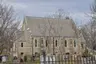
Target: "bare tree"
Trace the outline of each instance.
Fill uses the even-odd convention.
[[[10,48],[12,48],[13,44],[18,38],[19,36],[17,38],[17,34],[19,34],[18,31],[19,33],[18,27],[20,23],[21,22],[17,22],[15,21],[16,17],[14,14],[14,11],[12,7],[7,5],[3,5],[5,4],[0,0],[0,54],[2,54],[4,50],[9,51],[10,51]]]
[[[51,50],[50,48],[51,42],[51,37],[53,34],[53,29],[52,31],[53,27],[53,24],[48,17],[47,19],[46,17],[47,21],[47,22],[42,23],[44,24],[39,24],[39,28],[38,26],[40,32],[43,37],[44,35],[48,43],[47,45],[49,46],[47,48],[49,55]],[[44,43],[43,44],[44,46]],[[42,46],[45,47],[43,49],[46,47]]]
[[[96,26],[92,24],[95,22],[90,22],[90,23],[86,25],[81,29],[82,31],[82,33],[86,41],[87,46],[91,48],[92,50],[95,44],[96,46],[96,40],[95,42],[96,38]]]
[[[47,37],[48,43],[48,48],[47,46],[48,50],[49,55],[50,53],[50,51],[53,49],[53,54],[55,54],[55,45],[54,36],[59,36],[60,38],[63,27],[60,22],[61,18],[63,18],[63,14],[62,16],[63,12],[62,10],[61,12],[61,9],[58,11],[59,15],[58,14],[56,15],[55,13],[55,16],[50,18],[51,17],[48,17],[46,18],[47,22],[43,22],[45,23],[39,25],[39,29],[42,36],[49,36]],[[60,45],[59,50],[60,48],[59,53],[60,51],[63,55],[64,45],[63,43],[62,48],[63,48],[62,50]],[[57,21],[57,25],[56,26],[55,22],[51,21],[53,19],[51,18],[56,18],[58,22]],[[50,47],[52,44],[53,41],[53,48],[52,49]],[[58,17],[57,18],[57,16],[58,16]],[[56,27],[57,26],[59,27]],[[54,37],[51,37],[52,36]],[[63,41],[63,40],[62,39],[62,41]]]
[[[92,50],[95,49],[96,50],[95,46],[96,48],[96,0],[94,0],[94,3],[91,7],[92,16],[90,17],[92,18],[90,22],[87,24],[83,26],[81,30],[86,41],[87,46],[91,48]]]

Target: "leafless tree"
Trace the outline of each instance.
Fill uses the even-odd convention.
[[[50,45],[51,45],[51,37],[53,35],[53,23],[50,21],[50,18],[47,17],[46,19],[47,19],[47,22],[44,22],[43,24],[39,24],[39,30],[41,34],[41,36],[45,36],[46,39],[48,43],[47,45],[49,46],[47,48],[48,49],[48,52],[50,54],[51,49],[50,49]],[[45,48],[45,47],[43,46]],[[44,45],[44,44],[43,44]]]
[[[56,15],[55,13],[53,16],[49,17],[46,18],[47,22],[44,22],[44,23],[39,25],[39,29],[42,36],[48,36],[47,39],[48,40],[48,53],[50,53],[51,49],[50,47],[52,43],[53,42],[53,54],[55,54],[55,41],[54,41],[54,36],[59,36],[60,37],[61,36],[61,33],[63,29],[63,26],[61,24],[60,21],[63,18],[63,15],[62,14],[63,14],[63,11],[60,9],[58,12],[59,13],[59,15],[58,14]],[[57,22],[57,26],[55,22],[51,21],[52,20],[52,18],[56,18],[58,22]],[[61,52],[63,54],[63,50],[64,50],[64,44],[62,46],[63,49],[61,49],[61,46],[59,48],[60,49],[59,52]],[[52,41],[52,37],[51,36],[53,36],[53,41]],[[58,26],[58,27],[55,27]],[[54,15],[55,15],[55,16]],[[54,17],[53,16],[54,16]],[[62,40],[63,41],[63,40]]]
[[[90,23],[86,25],[81,29],[82,31],[82,33],[86,41],[87,46],[91,48],[92,50],[95,44],[96,46],[96,26],[92,24],[95,22],[90,22]]]
[[[20,22],[15,21],[16,17],[14,14],[14,11],[12,7],[4,4],[4,2],[0,0],[0,54],[1,54],[5,51],[3,50],[10,51],[10,48],[12,48],[13,44],[19,37],[19,35],[17,38],[17,34],[20,35],[20,33],[18,29],[18,27],[20,23]]]
[[[94,0],[94,4],[91,6],[91,10],[92,14],[91,19],[89,23],[83,26],[81,30],[86,41],[87,47],[89,47],[93,50],[94,48],[96,50],[95,46],[96,48],[96,0]]]

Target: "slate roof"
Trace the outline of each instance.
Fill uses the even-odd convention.
[[[24,31],[28,29],[28,28],[31,30],[31,34],[37,36],[63,36],[72,37],[76,37],[76,34],[74,29],[76,29],[76,28],[74,21],[71,19],[64,19],[52,18],[38,17],[25,16],[23,23],[24,26],[25,24],[25,28]],[[51,26],[51,30],[50,28]],[[75,28],[73,28],[74,26]]]

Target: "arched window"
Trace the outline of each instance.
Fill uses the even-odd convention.
[[[43,38],[41,38],[41,44],[43,44]]]
[[[35,47],[37,47],[37,40],[35,38]]]
[[[46,48],[48,45],[48,40],[46,40]]]
[[[23,47],[23,43],[21,43],[21,47]]]
[[[65,40],[65,47],[67,47],[67,40]]]
[[[76,47],[76,41],[74,39],[74,47]]]
[[[81,44],[81,47],[84,48],[83,44]]]
[[[72,44],[72,39],[70,39],[70,44]]]
[[[55,42],[56,48],[57,46],[57,39]]]

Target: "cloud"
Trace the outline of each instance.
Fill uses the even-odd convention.
[[[85,13],[83,12],[74,12],[76,13],[71,13],[70,15],[74,20],[76,24],[80,26],[81,25],[83,25],[89,22],[91,18],[90,14],[91,16],[90,12]]]
[[[64,9],[64,12],[69,13],[70,13],[71,17],[79,24],[80,24],[81,20],[84,24],[89,21],[89,17],[86,17],[85,13],[90,12],[90,6],[94,0],[6,0],[6,2],[10,4],[14,7],[16,12],[17,12],[19,16],[29,15],[30,16],[45,16],[54,14],[57,10],[61,8],[62,9]]]
[[[26,7],[28,6],[23,3],[11,2],[10,1],[6,2],[6,3],[12,6],[17,10],[25,10],[23,9],[28,8]]]

